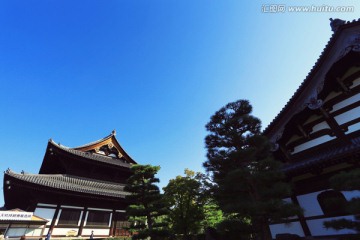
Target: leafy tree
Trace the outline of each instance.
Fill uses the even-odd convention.
[[[212,197],[208,199],[207,203],[203,206],[204,214],[204,219],[202,223],[203,228],[205,229],[210,227],[211,228],[215,228],[222,220],[223,222],[224,217],[223,213],[216,202],[215,202],[213,198]]]
[[[324,226],[327,228],[332,228],[337,230],[346,229],[351,229],[360,232],[360,197],[354,197],[349,201],[345,204],[344,209],[348,214],[352,214],[356,215],[354,220],[345,219],[345,218],[329,221],[324,221]],[[329,179],[330,185],[334,190],[341,191],[349,191],[360,190],[360,169],[356,169],[348,172],[342,172],[333,176],[333,177]]]
[[[207,185],[204,174],[200,173],[196,173],[187,169],[185,171],[185,176],[178,176],[174,179],[170,180],[167,186],[163,188],[165,197],[170,207],[169,219],[173,230],[175,234],[180,234],[184,236],[184,239],[188,239],[191,235],[199,233],[205,218],[205,206],[207,202]]]
[[[271,239],[271,234],[268,225],[271,221],[283,219],[296,214],[300,212],[300,209],[282,200],[290,195],[290,186],[284,182],[284,176],[282,172],[280,163],[272,158],[272,154],[270,150],[270,145],[266,137],[261,135],[261,123],[259,119],[251,115],[252,107],[248,101],[244,100],[240,100],[228,104],[215,113],[206,127],[209,132],[205,139],[207,151],[207,161],[203,164],[208,172],[212,173],[212,177],[215,184],[214,193],[221,209],[232,218],[227,220],[224,226],[229,226],[228,222],[232,222],[247,229],[251,228],[251,235],[258,239]],[[232,229],[227,227],[228,231]]]
[[[131,193],[126,197],[132,204],[127,208],[126,212],[133,224],[132,223],[131,229],[137,234],[133,236],[133,239],[150,239],[154,240],[161,239],[165,239],[167,232],[164,228],[164,224],[158,220],[167,213],[167,208],[163,201],[163,198],[156,183],[158,183],[160,179],[155,178],[155,174],[160,170],[160,166],[142,165],[133,165],[131,169],[134,174],[128,179],[128,183],[125,190]]]

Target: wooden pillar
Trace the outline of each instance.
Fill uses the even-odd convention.
[[[307,224],[304,216],[302,215],[304,214],[300,214],[298,215],[299,221],[300,223],[302,228],[305,235],[305,237],[311,237],[311,233],[309,228]],[[291,200],[292,200],[295,205],[296,203],[296,205],[301,207],[295,195],[293,195],[291,196]]]
[[[11,223],[9,223],[4,233],[4,237],[8,236],[7,235],[8,230],[10,229]]]
[[[82,234],[83,229],[84,225],[86,219],[87,211],[88,208],[86,206],[83,210],[83,215],[82,213],[81,221],[78,233],[78,237],[80,237]]]
[[[53,231],[54,225],[55,227],[56,220],[57,220],[60,209],[60,204],[58,204],[56,209],[51,223],[49,229],[48,233]]]
[[[113,209],[112,214],[111,225],[110,230],[110,234],[111,236],[115,236],[116,230],[116,222],[117,216],[116,218],[116,213],[115,209]]]

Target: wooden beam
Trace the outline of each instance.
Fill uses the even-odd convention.
[[[299,214],[298,216],[299,220],[300,223],[304,233],[305,237],[311,237],[311,233],[304,216],[303,214]],[[301,207],[296,196],[292,195],[291,198],[292,202],[296,205],[300,207]]]
[[[292,158],[291,160],[291,156],[285,147],[280,144],[279,143],[279,148],[282,154],[283,154],[287,161],[291,162]]]
[[[299,131],[300,131],[303,136],[303,137],[308,138],[309,138],[309,134],[307,133],[306,132],[301,125],[297,124],[296,126]]]
[[[338,78],[337,76],[336,81],[340,86],[344,93],[346,93],[346,94],[350,92],[350,89],[343,83],[339,77]]]
[[[350,141],[335,119],[322,107],[319,108],[319,109],[322,115],[324,116],[325,120],[330,127],[331,129],[334,133],[336,137],[348,142],[350,142]]]

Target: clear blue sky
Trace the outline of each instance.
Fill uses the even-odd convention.
[[[49,137],[67,146],[73,147],[99,139],[116,129],[118,139],[126,151],[141,164],[161,165],[161,169],[158,175],[162,186],[166,185],[169,179],[181,174],[187,168],[197,171],[203,171],[202,164],[205,160],[204,138],[207,134],[204,127],[213,113],[228,102],[248,98],[254,107],[254,114],[260,118],[265,126],[274,118],[309,72],[332,34],[329,24],[329,17],[351,20],[359,17],[360,9],[358,1],[286,1],[286,7],[294,5],[301,6],[355,6],[353,13],[305,12],[262,13],[264,3],[277,4],[285,1],[259,1],[221,0],[108,0],[104,1],[3,0],[0,5],[0,170],[5,171],[8,167],[15,171],[38,173]],[[0,206],[4,203],[1,189]]]

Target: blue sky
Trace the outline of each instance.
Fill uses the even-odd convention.
[[[266,13],[261,11],[268,4],[279,4],[283,2],[226,0],[219,1],[211,0],[109,0],[105,1],[3,0],[0,4],[0,147],[0,170],[5,171],[8,167],[15,171],[38,173],[49,137],[72,148],[104,137],[116,128],[118,139],[128,154],[141,164],[161,165],[159,176],[162,187],[172,178],[183,173],[185,168],[203,172],[202,164],[205,160],[204,138],[206,134],[205,125],[213,113],[228,102],[248,98],[254,107],[254,115],[260,118],[265,126],[274,118],[310,71],[332,34],[329,24],[329,17],[350,20],[359,18],[360,6],[356,1],[293,1],[287,1],[286,6],[354,6],[354,12],[338,13],[323,12],[311,13],[300,12]],[[1,189],[0,206],[4,202]]]

